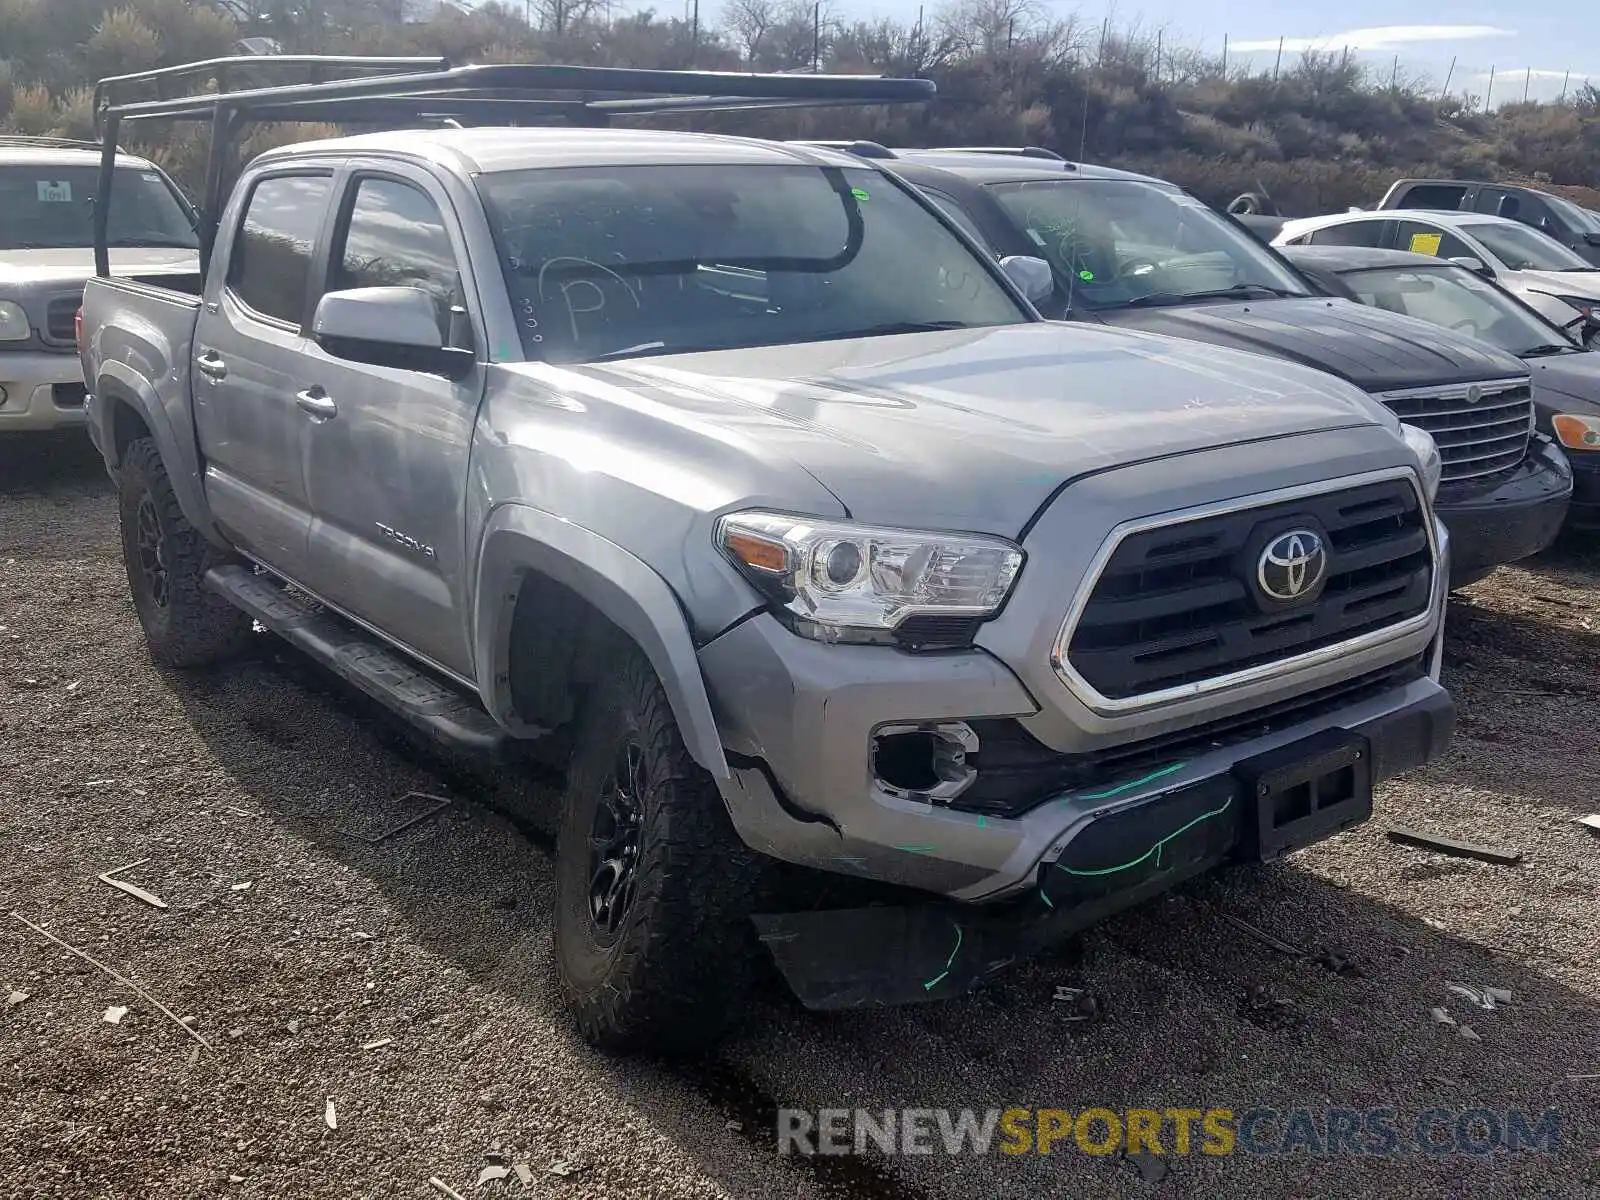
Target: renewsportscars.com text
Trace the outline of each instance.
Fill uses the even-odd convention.
[[[1352,1109],[1266,1108],[1068,1109],[1015,1107],[1006,1109],[780,1109],[776,1120],[779,1155],[934,1154],[956,1155],[1082,1153],[1088,1154],[1235,1155],[1381,1156],[1554,1152],[1559,1149],[1559,1110],[1429,1109],[1405,1118],[1393,1108]]]

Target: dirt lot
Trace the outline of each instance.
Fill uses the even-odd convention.
[[[551,880],[546,846],[502,815],[520,789],[451,773],[271,644],[237,669],[205,677],[162,675],[146,659],[121,573],[109,487],[80,437],[0,444],[0,1193],[8,1197],[427,1197],[433,1175],[465,1195],[965,1198],[1143,1196],[1577,1196],[1600,1191],[1600,1080],[1567,1076],[1600,1073],[1600,845],[1573,818],[1599,808],[1600,562],[1569,546],[1526,569],[1504,570],[1453,607],[1447,675],[1463,709],[1457,746],[1445,761],[1382,792],[1376,821],[1270,869],[1232,872],[1107,924],[1064,952],[958,1004],[819,1018],[773,991],[717,1060],[686,1068],[606,1061],[580,1046],[557,1007],[548,974]],[[1132,1164],[1059,1147],[1051,1156],[781,1160],[774,1150],[774,1106],[1253,1107],[1395,1107],[1402,1127],[1424,1108],[1562,1110],[1557,1154],[1330,1159],[1262,1156],[1176,1157],[1164,1182],[1146,1182]],[[1520,867],[1453,859],[1388,843],[1383,828],[1396,823],[1523,850]],[[142,984],[214,1046],[207,1052],[153,1007],[10,917],[12,910]],[[1358,956],[1360,977],[1277,952],[1227,921],[1231,915],[1291,942]],[[1091,988],[1104,998],[1104,1020],[1070,1024],[1051,994],[1060,983]],[[464,797],[462,802],[378,845],[359,840],[424,810],[411,789]],[[143,858],[129,878],[171,906],[160,912],[96,880],[96,874]],[[534,1178],[472,1187],[495,1141]],[[1509,988],[1513,1002],[1480,1012],[1446,991],[1447,980]],[[1473,1042],[1429,1015],[1439,1004],[1481,1035]],[[1252,984],[1288,1005],[1244,1004]],[[102,1019],[111,1004],[131,1008],[117,1026]]]

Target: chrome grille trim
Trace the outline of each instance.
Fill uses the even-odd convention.
[[[1442,485],[1468,482],[1502,473],[1520,463],[1528,451],[1533,422],[1532,377],[1526,377],[1397,390],[1379,394],[1378,398],[1403,422],[1421,428],[1434,437],[1442,460]],[[1475,388],[1481,395],[1479,402],[1469,402],[1468,393]]]
[[[1431,504],[1427,502],[1419,474],[1412,468],[1398,467],[1293,487],[1125,522],[1114,528],[1102,542],[1078,586],[1052,646],[1050,662],[1057,677],[1078,701],[1095,714],[1110,717],[1124,717],[1315,669],[1348,654],[1361,652],[1409,637],[1429,627],[1440,613],[1447,581],[1440,567],[1440,552]],[[1331,645],[1210,678],[1123,698],[1107,697],[1075,670],[1068,657],[1080,617],[1101,583],[1103,573],[1123,541],[1133,534],[1396,479],[1407,480],[1423,510],[1432,578],[1428,605],[1421,614]]]

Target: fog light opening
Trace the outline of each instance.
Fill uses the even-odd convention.
[[[967,789],[978,775],[972,760],[979,747],[977,734],[964,721],[932,725],[897,725],[881,727],[872,737],[871,766],[876,784],[892,796],[923,803],[948,803]]]

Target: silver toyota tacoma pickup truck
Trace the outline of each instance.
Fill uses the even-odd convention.
[[[1369,817],[1373,786],[1442,752],[1455,712],[1439,680],[1448,544],[1429,502],[1440,471],[1433,445],[1350,384],[1294,364],[1149,334],[1044,321],[1016,281],[1043,264],[989,259],[913,189],[860,159],[827,149],[686,133],[558,128],[420,129],[299,144],[256,158],[231,189],[199,294],[108,277],[89,283],[82,326],[91,433],[117,483],[129,586],[154,659],[178,667],[220,662],[263,624],[441,740],[513,762],[531,740],[557,736],[572,748],[557,840],[555,946],[560,983],[586,1037],[609,1050],[703,1047],[737,1013],[765,949],[803,1003],[823,1010],[954,996],[1096,919],[1227,861],[1267,861]],[[861,904],[783,907],[794,881],[824,873],[863,880]]]
[[[50,138],[0,135],[0,434],[83,425],[85,389],[75,348],[75,324],[85,282],[95,271],[91,216],[100,159],[99,146]],[[193,274],[199,269],[193,211],[172,181],[151,161],[124,154],[115,161],[115,219],[108,232],[113,272],[151,276],[167,271]]]

